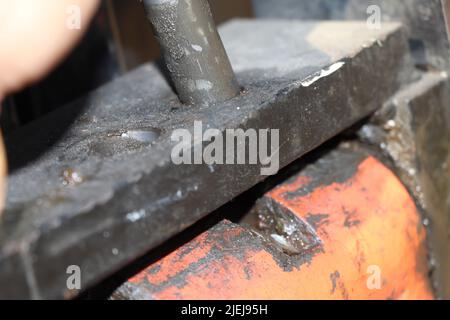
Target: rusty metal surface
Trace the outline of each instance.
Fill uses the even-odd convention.
[[[367,153],[353,146],[338,149],[324,156],[266,194],[254,209],[253,219],[249,216],[242,226],[226,222],[221,223],[133,277],[113,294],[114,299],[134,299],[138,300],[155,299],[430,299],[434,296],[430,289],[425,241],[425,228],[412,198],[393,172]],[[370,278],[374,270],[380,270],[378,286]]]
[[[307,20],[315,19],[350,20],[361,20],[366,21],[374,12],[373,10],[368,13],[369,6],[379,6],[381,21],[402,21],[407,29],[416,62],[423,65],[429,64],[439,68],[450,69],[450,43],[448,39],[448,31],[444,13],[444,9],[449,10],[448,0],[329,0],[319,0],[315,1],[303,0],[287,0],[283,1],[273,0],[253,0],[256,17],[267,18],[300,19]]]
[[[369,30],[359,23],[306,23],[275,21],[241,21],[226,24],[220,32],[240,82],[247,90],[244,94],[228,102],[208,107],[190,108],[181,105],[165,79],[155,65],[149,64],[105,86],[76,102],[6,138],[11,167],[7,206],[0,228],[0,297],[62,298],[74,295],[66,287],[67,265],[79,265],[83,271],[82,285],[85,289],[161,243],[264,179],[260,174],[260,166],[247,165],[229,166],[188,165],[176,166],[169,156],[174,145],[170,138],[173,129],[187,128],[192,131],[194,120],[202,120],[204,125],[223,131],[227,128],[280,128],[280,168],[285,166],[373,112],[404,83],[408,73],[407,41],[398,24],[386,24],[383,30]],[[26,284],[9,288],[8,283],[17,283],[25,278]]]
[[[365,125],[359,134],[365,140],[380,147],[395,163],[399,176],[417,200],[418,203],[427,215],[426,223],[430,231],[430,242],[432,258],[434,284],[442,298],[450,298],[450,241],[448,236],[450,228],[450,94],[450,83],[448,74],[444,72],[426,73],[416,82],[406,87],[393,97],[382,110],[377,113],[370,124]]]

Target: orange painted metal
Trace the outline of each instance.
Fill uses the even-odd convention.
[[[396,176],[380,162],[371,156],[364,156],[356,163],[353,171],[346,168],[316,176],[302,173],[268,193],[265,198],[274,205],[295,215],[306,226],[314,230],[319,244],[316,249],[296,255],[288,255],[264,237],[244,227],[228,222],[223,222],[129,280],[119,291],[133,293],[128,298],[174,299],[433,299],[428,278],[427,255],[425,247],[425,231],[413,200]],[[321,184],[321,178],[329,181]]]

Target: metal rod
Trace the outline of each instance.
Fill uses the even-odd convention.
[[[239,94],[240,89],[214,22],[208,0],[144,0],[146,11],[162,49],[167,67],[182,103],[193,105],[205,105],[228,100]]]

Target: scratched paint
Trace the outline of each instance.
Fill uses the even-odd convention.
[[[395,175],[375,158],[366,156],[355,164],[356,169],[345,168],[337,171],[337,180],[318,185],[308,193],[300,193],[295,197],[295,191],[320,177],[311,177],[311,172],[324,172],[324,170],[306,170],[268,193],[265,197],[282,210],[286,210],[306,224],[312,222],[322,245],[321,250],[314,255],[308,263],[297,263],[305,251],[291,256],[261,235],[247,228],[227,222],[221,223],[129,280],[118,292],[117,298],[124,292],[140,292],[157,299],[433,299],[427,274],[426,250],[424,246],[425,232],[413,200]],[[382,273],[382,287],[374,291],[367,284],[369,267],[377,265]],[[350,214],[352,221],[359,221],[346,228],[345,223]],[[134,295],[127,298],[136,299],[144,297]]]
[[[315,83],[319,80],[328,76],[334,73],[340,69],[345,65],[345,62],[338,62],[314,74],[301,82],[302,87],[308,87]]]

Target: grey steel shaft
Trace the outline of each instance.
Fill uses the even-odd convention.
[[[205,105],[228,100],[239,94],[240,89],[222,42],[216,28],[208,1],[204,0],[144,0],[146,11],[162,50],[167,67],[180,99],[183,103],[191,105]]]

